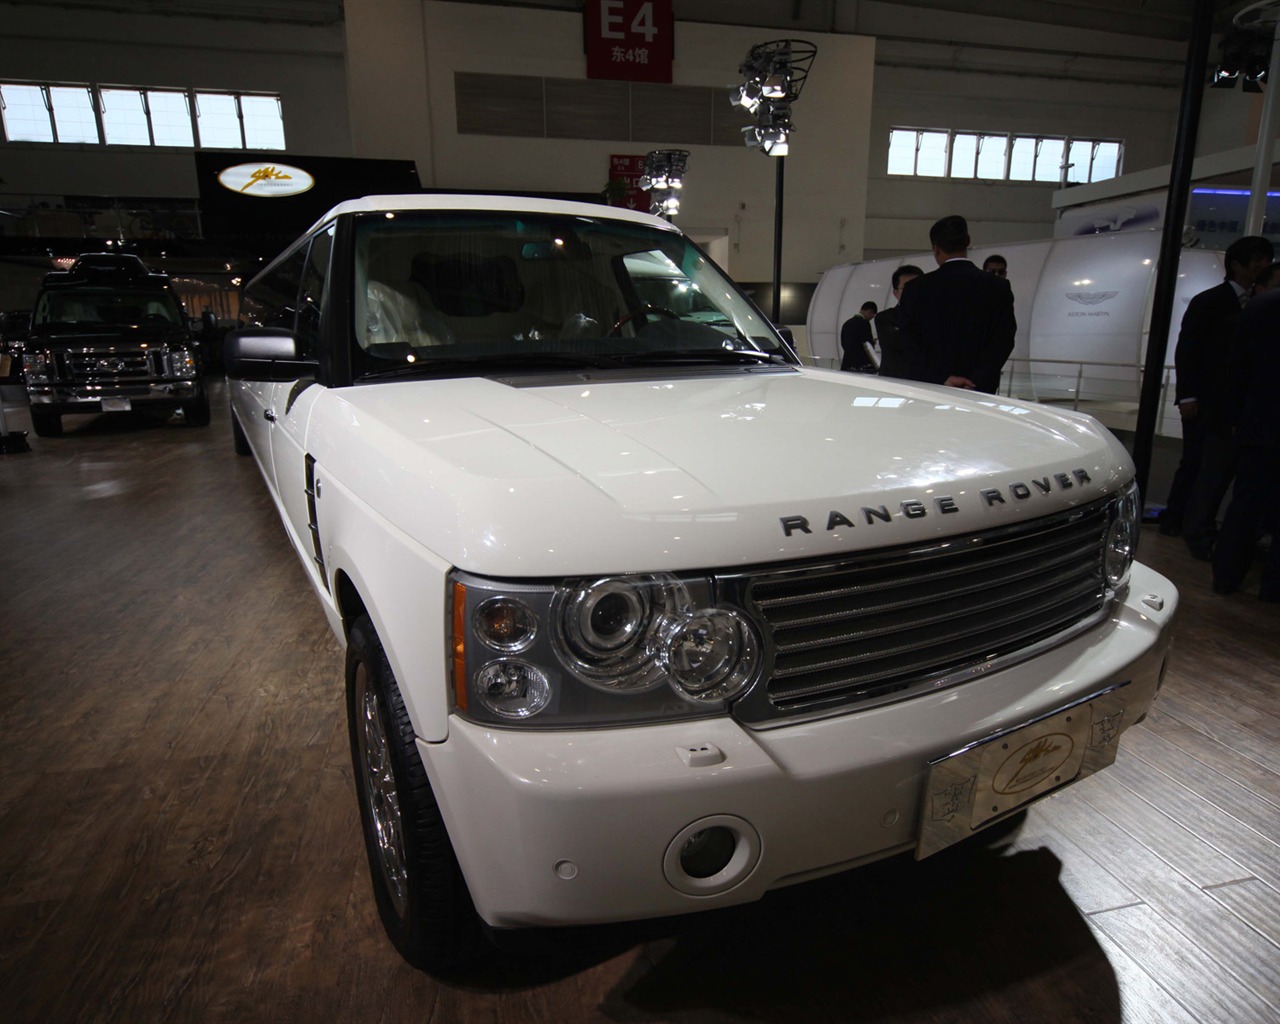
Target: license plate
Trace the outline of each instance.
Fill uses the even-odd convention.
[[[1125,711],[1125,684],[1119,685],[1044,718],[970,746],[930,763],[923,803],[916,855],[920,859],[943,849],[1056,788],[1085,777],[1114,762]]]
[[[102,412],[122,411],[131,411],[131,400],[127,398],[104,398],[101,400]]]

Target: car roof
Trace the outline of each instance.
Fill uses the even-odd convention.
[[[662,218],[633,210],[599,204],[520,196],[474,195],[417,193],[396,195],[374,195],[346,201],[332,208],[313,225],[312,231],[338,216],[346,214],[408,211],[490,211],[532,213],[611,219],[636,223],[676,232],[677,228]]]

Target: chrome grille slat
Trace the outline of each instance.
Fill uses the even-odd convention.
[[[899,665],[873,673],[861,673],[835,684],[829,681],[804,688],[792,688],[784,695],[774,699],[782,707],[808,702],[817,695],[828,700],[842,696],[845,688],[856,685],[867,696],[874,696],[886,689],[890,692],[908,687],[912,683],[900,680],[902,675],[937,667],[939,658],[920,659],[908,665]],[[1051,625],[1037,628],[1027,628],[1002,638],[1006,642],[1027,643],[1059,631]],[[952,651],[950,661],[955,664],[961,664],[974,658],[985,660],[986,645],[974,643]],[[890,686],[873,689],[871,684],[882,684],[886,681],[894,681]],[[1067,621],[1076,621],[1077,616],[1070,616]]]
[[[990,585],[989,575],[985,575],[969,584],[895,600],[890,600],[860,607],[847,607],[820,614],[794,618],[775,616],[775,629],[794,629],[806,626],[847,620],[865,615],[899,611],[940,600],[952,599],[988,589]],[[1071,559],[1089,556],[1095,544],[1075,547],[1050,560],[1043,566],[1030,566],[1005,574],[1004,581],[1010,583],[1025,579],[1043,577],[1046,570],[1070,564]],[[967,568],[962,575],[975,576],[987,573],[987,566]],[[954,578],[957,574],[937,574],[930,578],[930,582]],[[863,591],[855,594],[848,590],[843,596],[850,597],[874,593],[874,591]],[[1026,556],[1018,556],[1023,563],[1027,561]],[[902,589],[901,582],[894,587]],[[1073,570],[1066,575],[1075,575]]]
[[[779,653],[788,654],[877,638],[894,633],[917,632],[939,623],[954,621],[957,617],[951,610],[941,609],[933,614],[904,621],[899,618],[884,625],[852,630],[837,635],[825,630],[812,639],[791,638],[795,627],[790,624],[785,630],[775,631],[775,644]],[[1040,593],[1044,585],[1068,587],[1075,583],[1078,589],[1091,593],[1097,590],[1095,581],[1088,580],[1081,586],[1076,572],[1061,572],[1048,579],[1021,580],[1028,585],[1012,592],[967,604],[965,618],[1021,602]],[[826,620],[819,625],[828,626],[879,613],[891,613],[907,608],[933,604],[974,593],[967,590],[880,609],[868,609],[858,614]],[[805,633],[815,633],[811,628]]]
[[[844,561],[745,577],[746,599],[767,622],[772,659],[770,679],[737,704],[735,714],[746,722],[764,724],[797,714],[890,699],[935,686],[1063,636],[1100,615],[1105,607],[1104,548],[1109,516],[1109,500],[1080,509],[935,545],[850,556]]]

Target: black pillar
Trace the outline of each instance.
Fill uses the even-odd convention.
[[[1155,431],[1159,417],[1163,376],[1181,248],[1183,228],[1188,201],[1203,92],[1206,82],[1207,58],[1215,6],[1214,0],[1196,0],[1189,41],[1179,118],[1155,288],[1133,454],[1137,481],[1145,499],[1153,452]]]
[[[773,269],[772,286],[773,290],[772,307],[772,322],[776,325],[780,323],[781,291],[782,228],[783,220],[784,185],[784,173],[785,157],[775,157],[776,167]]]

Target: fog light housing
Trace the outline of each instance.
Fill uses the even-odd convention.
[[[737,836],[728,827],[718,825],[698,831],[685,839],[679,854],[680,867],[688,876],[698,879],[708,878],[724,870],[731,861],[737,846]]]

